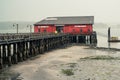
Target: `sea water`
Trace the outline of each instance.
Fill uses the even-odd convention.
[[[32,25],[33,26],[34,22],[0,22],[0,33],[16,33],[17,31],[17,25],[15,24],[18,24],[18,33],[26,33],[30,32],[30,25]],[[32,33],[33,31],[33,27],[32,28]],[[13,25],[14,25],[14,26],[13,27]]]
[[[97,46],[100,47],[105,47],[116,48],[120,49],[120,42],[114,42],[108,43],[108,29],[110,26],[111,33],[111,37],[118,37],[119,41],[120,39],[120,25],[119,27],[117,23],[116,25],[109,26],[105,25],[107,26],[100,26],[102,27],[98,26],[100,27],[94,26],[94,31],[98,32],[97,33],[97,39],[98,41]]]

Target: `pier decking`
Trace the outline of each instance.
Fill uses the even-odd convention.
[[[58,47],[69,43],[69,35],[67,34],[54,34],[50,33],[52,34],[44,33],[23,33],[21,34],[0,34],[0,69],[4,68],[2,67],[11,66],[13,64],[17,64],[19,62],[26,60],[26,59],[31,57],[42,53]]]
[[[79,43],[92,44],[96,44],[97,42],[96,33],[94,33],[90,35],[75,35],[59,33],[55,34],[56,33],[21,33],[17,34],[11,33],[7,34],[7,33],[5,34],[0,34],[0,69],[4,68],[5,67],[11,66],[13,64],[18,64],[16,63],[21,62],[28,59],[29,58],[35,56],[39,54],[41,54],[47,51],[49,51],[53,49],[57,48],[61,46],[66,45],[70,43]]]

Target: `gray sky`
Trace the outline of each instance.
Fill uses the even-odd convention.
[[[110,23],[108,22],[116,23],[120,23],[120,5],[120,0],[0,0],[0,21],[39,21],[44,18],[50,16],[48,17],[55,16],[92,16],[90,15],[95,16],[95,22],[101,22]]]

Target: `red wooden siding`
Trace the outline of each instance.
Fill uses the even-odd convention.
[[[34,27],[34,31],[35,33],[42,32],[46,32],[50,33],[55,32],[56,28],[55,26],[50,26],[47,25],[43,26],[36,26]]]
[[[92,25],[65,25],[64,29],[63,30],[64,33],[79,34],[91,34],[93,30],[92,27]]]
[[[34,33],[37,33],[38,31],[38,27],[36,26],[34,26]]]
[[[63,26],[63,33],[77,34],[91,34],[93,31],[92,24],[86,25],[88,24],[84,25],[67,25]],[[34,27],[34,31],[35,33],[42,32],[54,33],[56,30],[56,26],[52,25],[44,25],[40,26],[36,26]]]

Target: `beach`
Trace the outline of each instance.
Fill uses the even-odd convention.
[[[19,73],[20,75],[18,78],[18,80],[120,80],[120,63],[119,56],[118,56],[116,55],[120,53],[116,51],[102,50],[94,49],[90,49],[89,46],[85,46],[73,45],[74,46],[69,46],[65,48],[62,48],[48,52],[47,52],[44,54],[39,55],[36,57],[20,63],[9,68],[9,71],[12,72]],[[103,56],[108,56],[108,57],[102,58],[90,58],[92,55],[92,57]],[[112,57],[109,58],[109,57],[110,56]],[[117,58],[115,57],[117,56]],[[116,58],[113,58],[114,57]]]

